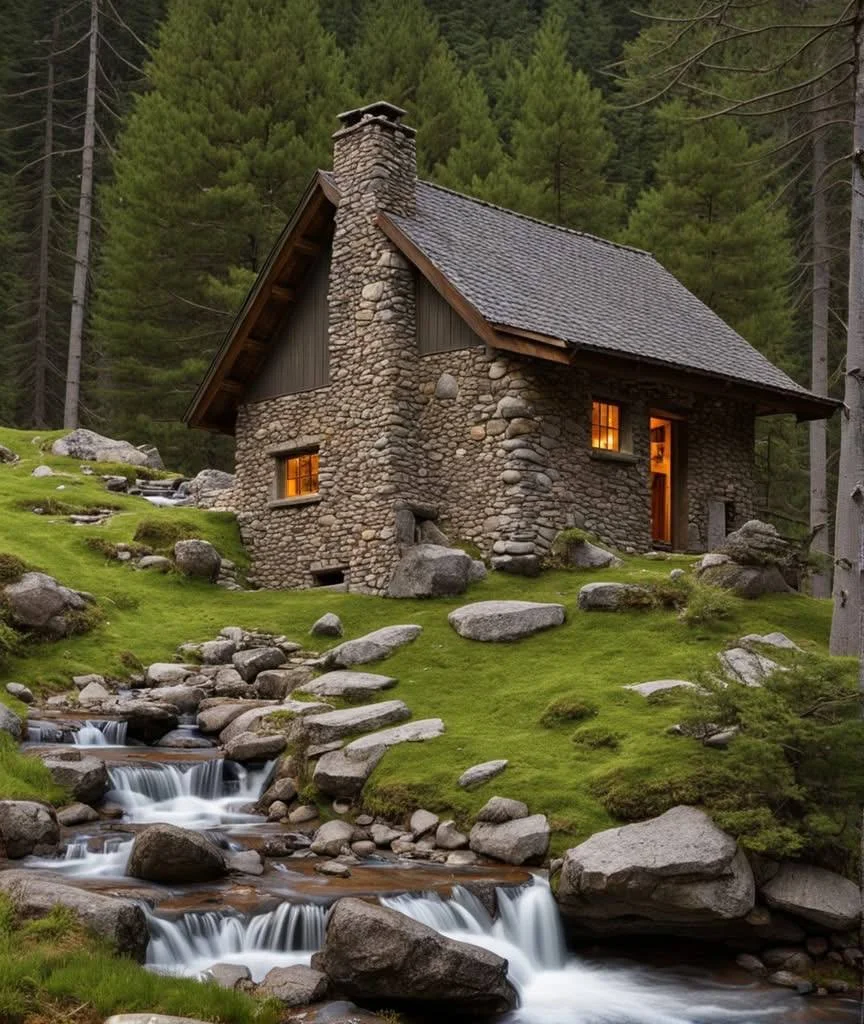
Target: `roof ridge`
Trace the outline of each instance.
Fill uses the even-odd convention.
[[[418,178],[417,183],[458,197],[479,205],[492,209],[568,234],[594,241],[618,249],[649,257],[656,262],[656,256],[650,251],[626,244],[613,241],[591,233],[574,229],[540,219],[500,205],[427,180]]]

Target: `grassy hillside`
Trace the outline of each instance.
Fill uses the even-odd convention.
[[[556,570],[533,581],[496,574],[473,588],[467,599],[420,602],[387,600],[326,592],[230,592],[175,576],[150,575],[107,560],[86,545],[88,536],[130,542],[143,519],[186,523],[240,565],[245,562],[232,516],[191,510],[154,508],[142,499],[107,494],[97,479],[82,476],[77,461],[46,456],[29,433],[0,430],[0,441],[23,456],[20,465],[0,467],[0,552],[12,553],[74,587],[94,593],[106,620],[89,634],[30,648],[7,665],[2,676],[47,689],[62,689],[74,673],[124,674],[129,652],[142,662],[171,659],[179,642],[207,639],[225,624],[278,631],[303,642],[313,621],[326,610],[341,615],[349,638],[391,623],[416,622],[423,626],[423,635],[388,661],[384,670],[400,679],[397,689],[385,695],[403,698],[417,717],[442,716],[447,730],[443,737],[422,745],[409,744],[388,753],[367,788],[368,803],[384,812],[422,804],[466,818],[494,792],[520,798],[552,818],[558,849],[612,822],[596,794],[598,780],[613,767],[675,793],[675,786],[704,759],[724,756],[690,741],[667,735],[667,727],[681,719],[681,698],[671,694],[652,702],[621,688],[626,684],[661,678],[689,678],[715,664],[717,653],[745,633],[782,630],[809,651],[826,651],[831,604],[793,595],[734,602],[731,618],[707,628],[687,627],[669,610],[634,610],[612,614],[578,612],[577,592],[588,580],[663,581],[673,567],[689,560],[628,559],[622,568],[599,573]],[[447,612],[468,600],[515,598],[565,603],[569,615],[565,626],[509,646],[476,643],[457,636],[447,623]],[[543,727],[539,719],[554,701],[583,702],[597,710],[590,724],[616,735],[618,748],[578,746],[571,740],[578,721]],[[120,512],[102,527],[76,527],[59,517],[37,516],[28,507],[50,498],[81,505],[118,504]],[[510,759],[509,769],[491,784],[470,795],[455,785],[461,770],[477,762],[501,757]],[[45,462],[65,477],[31,478],[32,467]]]

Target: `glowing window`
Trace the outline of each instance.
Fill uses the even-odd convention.
[[[616,451],[621,451],[621,407],[615,403],[595,401],[592,404],[592,448]]]
[[[319,454],[314,452],[310,452],[286,457],[283,461],[284,473],[283,478],[283,497],[290,498],[317,494],[319,490]]]

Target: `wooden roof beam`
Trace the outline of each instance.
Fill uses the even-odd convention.
[[[271,287],[270,294],[271,298],[284,303],[293,301],[296,294],[294,289],[283,285],[275,284]]]

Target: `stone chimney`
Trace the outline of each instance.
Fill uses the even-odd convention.
[[[380,101],[337,115],[343,127],[334,134],[333,170],[343,193],[361,192],[370,207],[408,216],[414,212],[417,171],[416,159],[415,130],[400,122],[406,111],[388,102]]]

